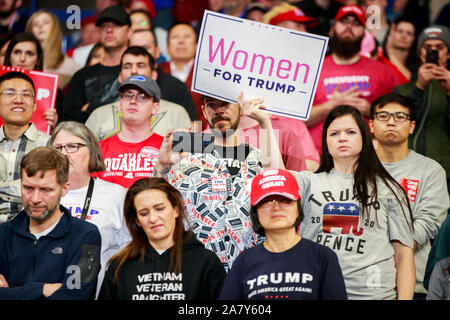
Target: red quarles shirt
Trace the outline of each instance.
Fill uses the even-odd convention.
[[[151,176],[159,154],[159,150],[163,141],[163,137],[154,132],[149,138],[137,143],[122,142],[119,138],[117,134],[100,142],[103,158],[106,168],[105,172],[96,173],[95,176],[107,181],[118,184],[126,188],[128,188],[136,181],[142,178],[147,178]]]

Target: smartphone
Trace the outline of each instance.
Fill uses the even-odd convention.
[[[429,63],[434,63],[434,64],[438,65],[438,50],[435,50],[427,49],[426,56],[426,62]]]
[[[175,152],[200,153],[212,153],[214,149],[214,138],[215,138],[212,134],[206,133],[180,132],[173,132],[173,143],[172,150]]]

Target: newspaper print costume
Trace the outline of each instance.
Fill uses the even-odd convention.
[[[192,229],[196,237],[209,249],[216,253],[228,272],[235,258],[246,248],[252,247],[260,242],[260,237],[255,234],[252,228],[250,216],[250,195],[251,179],[261,171],[260,151],[250,146],[250,151],[245,161],[241,162],[241,167],[233,181],[226,165],[226,160],[219,155],[216,150],[209,154],[190,154],[174,166],[167,175],[167,181],[177,188],[183,196]]]

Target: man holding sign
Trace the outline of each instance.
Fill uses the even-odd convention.
[[[304,120],[308,119],[327,46],[328,38],[300,31],[219,14],[206,10],[199,37],[192,84],[192,90],[202,94],[235,103],[239,91],[245,91],[248,96],[260,97],[265,100],[266,111],[273,114]]]
[[[164,177],[182,193],[194,234],[206,247],[216,253],[228,271],[237,255],[245,249],[259,243],[259,239],[253,231],[249,214],[250,206],[249,192],[251,180],[263,167],[284,168],[269,116],[266,112],[262,111],[263,100],[259,98],[251,98],[244,101],[242,92],[237,103],[230,103],[211,97],[203,96],[202,110],[214,137],[214,150],[199,152],[190,149],[184,158],[180,160],[180,155],[172,151],[173,136],[170,132],[165,138],[161,147],[158,162],[154,170],[154,176]],[[267,133],[261,151],[242,142],[240,137],[239,126],[240,117],[245,115],[257,121],[263,132]],[[192,146],[196,144],[195,137],[201,140],[202,136],[195,136]]]
[[[4,123],[0,129],[0,224],[11,219],[20,212],[21,208],[20,177],[19,165],[22,158],[26,153],[39,146],[46,146],[49,136],[37,130],[33,123],[29,122],[36,108],[35,97],[35,87],[33,81],[26,74],[19,72],[8,72],[0,77],[0,116]]]

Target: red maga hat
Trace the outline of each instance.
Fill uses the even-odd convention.
[[[347,6],[342,6],[338,11],[335,17],[335,21],[338,21],[350,14],[352,14],[361,22],[364,27],[366,26],[366,16],[364,10],[360,7],[356,5],[345,5]]]
[[[278,169],[269,169],[259,173],[258,175],[254,177],[252,181],[250,198],[251,206],[257,205],[260,201],[269,196],[274,195],[280,195],[293,200],[301,199],[299,187],[296,179],[293,174],[286,170]]]

